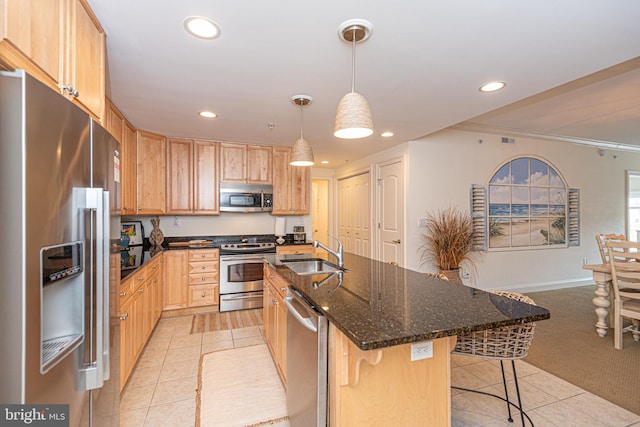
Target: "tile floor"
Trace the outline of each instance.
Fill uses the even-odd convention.
[[[199,358],[201,354],[224,349],[254,345],[264,343],[261,327],[251,327],[190,335],[192,316],[162,318],[153,333],[122,395],[121,404],[121,427],[161,426],[190,427],[195,425],[196,397]],[[552,426],[578,426],[582,427],[617,426],[629,426],[640,427],[640,416],[629,412],[522,361],[517,361],[519,383],[525,409],[537,427]],[[506,404],[497,399],[473,393],[452,390],[452,427],[479,426],[486,427],[519,426],[519,413],[514,412],[514,424],[506,420]],[[503,394],[499,362],[452,355],[452,383],[462,387],[490,392],[499,395]],[[509,381],[509,386],[513,389],[513,381]],[[509,394],[515,396],[515,389]]]

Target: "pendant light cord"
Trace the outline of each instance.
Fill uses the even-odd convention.
[[[352,93],[355,92],[355,60],[356,40],[356,26],[353,27],[352,44]]]
[[[301,115],[300,124],[300,139],[304,139],[303,136],[303,111],[304,103],[303,105],[304,100],[301,99],[300,102],[300,117]]]

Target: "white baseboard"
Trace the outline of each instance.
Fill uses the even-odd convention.
[[[582,286],[590,285],[595,283],[592,278],[586,278],[584,279],[559,281],[551,282],[546,282],[527,284],[522,284],[507,288],[500,288],[504,290],[512,291],[526,294],[528,293],[552,290]]]

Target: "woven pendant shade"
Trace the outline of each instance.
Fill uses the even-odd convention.
[[[339,138],[348,139],[354,139],[367,137],[373,133],[373,123],[370,108],[365,98],[360,94],[356,92],[350,92],[341,99],[337,108],[334,126],[334,135]]]
[[[294,142],[291,152],[290,165],[295,166],[310,166],[314,165],[314,157],[311,145],[309,142],[304,139],[303,128],[303,107],[312,102],[312,97],[305,95],[294,95],[291,99],[292,102],[300,107],[300,138]]]
[[[294,142],[291,153],[290,164],[294,166],[310,166],[314,165],[314,157],[311,145],[305,139],[301,138]]]

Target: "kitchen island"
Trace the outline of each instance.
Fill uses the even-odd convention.
[[[450,353],[455,345],[455,336],[473,331],[546,319],[550,317],[549,311],[541,307],[520,302],[472,288],[448,282],[413,271],[347,253],[344,264],[349,271],[341,274],[299,276],[285,266],[287,261],[303,259],[309,255],[278,255],[274,263],[275,271],[329,320],[329,418],[331,426],[368,425],[423,425],[446,426],[451,423],[450,380]],[[411,344],[432,341],[426,345],[428,358],[411,361]],[[321,253],[319,257],[332,261],[330,256]]]

